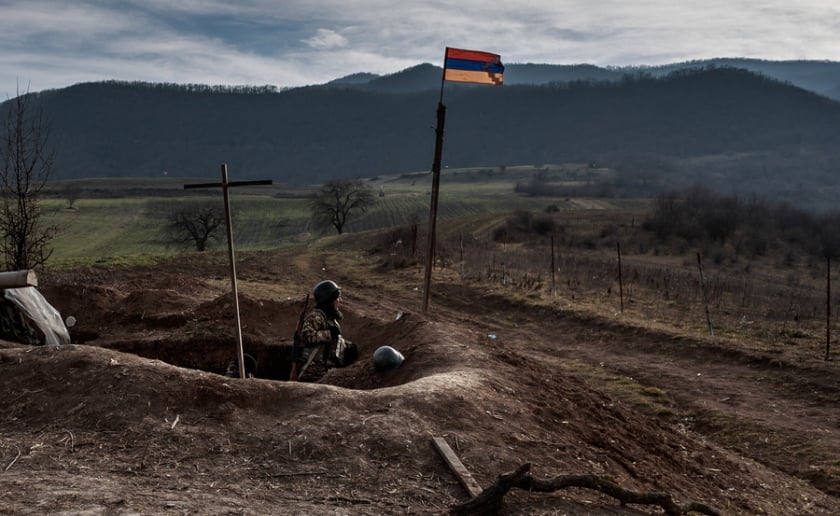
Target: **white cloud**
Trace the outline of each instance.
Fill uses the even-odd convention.
[[[440,0],[241,0],[235,3],[223,0],[121,0],[0,0],[0,99],[15,92],[16,84],[30,84],[32,91],[68,86],[77,82],[113,79],[187,83],[300,85],[318,83],[356,72],[391,73],[422,62],[442,63],[444,47],[449,46],[500,52],[504,62],[587,63],[602,65],[655,64],[715,57],[752,57],[768,59],[836,59],[840,54],[840,4],[819,0],[780,1],[716,0],[525,0],[514,3],[479,0],[444,1]]]
[[[303,41],[311,47],[320,50],[325,50],[346,47],[348,43],[347,39],[340,34],[332,30],[326,29],[318,29],[314,36]]]

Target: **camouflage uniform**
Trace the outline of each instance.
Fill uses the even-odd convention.
[[[338,321],[327,317],[323,310],[316,308],[306,316],[300,331],[302,351],[299,364],[301,370],[313,354],[315,354],[306,370],[301,372],[299,379],[303,381],[312,381],[321,378],[330,367],[341,366],[341,358],[346,345],[340,333],[341,329]]]

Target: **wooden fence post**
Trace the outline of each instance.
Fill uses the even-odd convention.
[[[706,317],[709,331],[711,336],[714,338],[714,331],[711,319],[706,292],[705,282],[703,273],[703,269],[702,265],[701,256],[699,252],[697,252],[697,260],[699,269],[701,284],[701,288]]]
[[[831,269],[831,260],[828,255],[826,258],[827,265],[826,280],[826,333],[825,356],[824,358],[827,362],[830,358],[830,344],[831,306],[831,299],[830,301],[831,291],[830,275]]]
[[[552,233],[551,238],[551,294],[552,298],[556,298],[557,293],[556,288],[556,281],[555,277],[556,273],[555,257],[554,236]]]
[[[623,287],[622,270],[621,257],[620,242],[617,241],[616,243],[618,259],[618,275],[620,298],[620,313],[623,313]]]

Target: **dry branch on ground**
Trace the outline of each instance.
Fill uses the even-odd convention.
[[[688,501],[678,504],[670,494],[654,492],[638,492],[623,488],[611,480],[601,476],[588,474],[580,475],[563,475],[545,480],[537,480],[529,474],[530,464],[526,463],[510,473],[500,475],[495,483],[473,498],[452,508],[453,514],[474,516],[497,514],[501,508],[504,497],[513,487],[529,491],[547,493],[572,487],[584,488],[599,491],[619,500],[622,506],[630,503],[642,505],[657,505],[663,508],[666,514],[679,516],[693,512],[715,516],[721,513],[707,504],[693,501]]]

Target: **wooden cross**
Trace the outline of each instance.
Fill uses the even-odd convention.
[[[227,164],[222,164],[221,169],[222,181],[219,183],[210,183],[192,184],[184,185],[184,189],[213,188],[222,188],[224,199],[230,269],[234,305],[238,354],[239,373],[241,378],[246,378],[244,362],[244,354],[238,296],[238,292],[235,263],[231,217],[228,189],[230,187],[253,185],[272,185],[272,180],[239,181],[229,182],[228,179]]]

